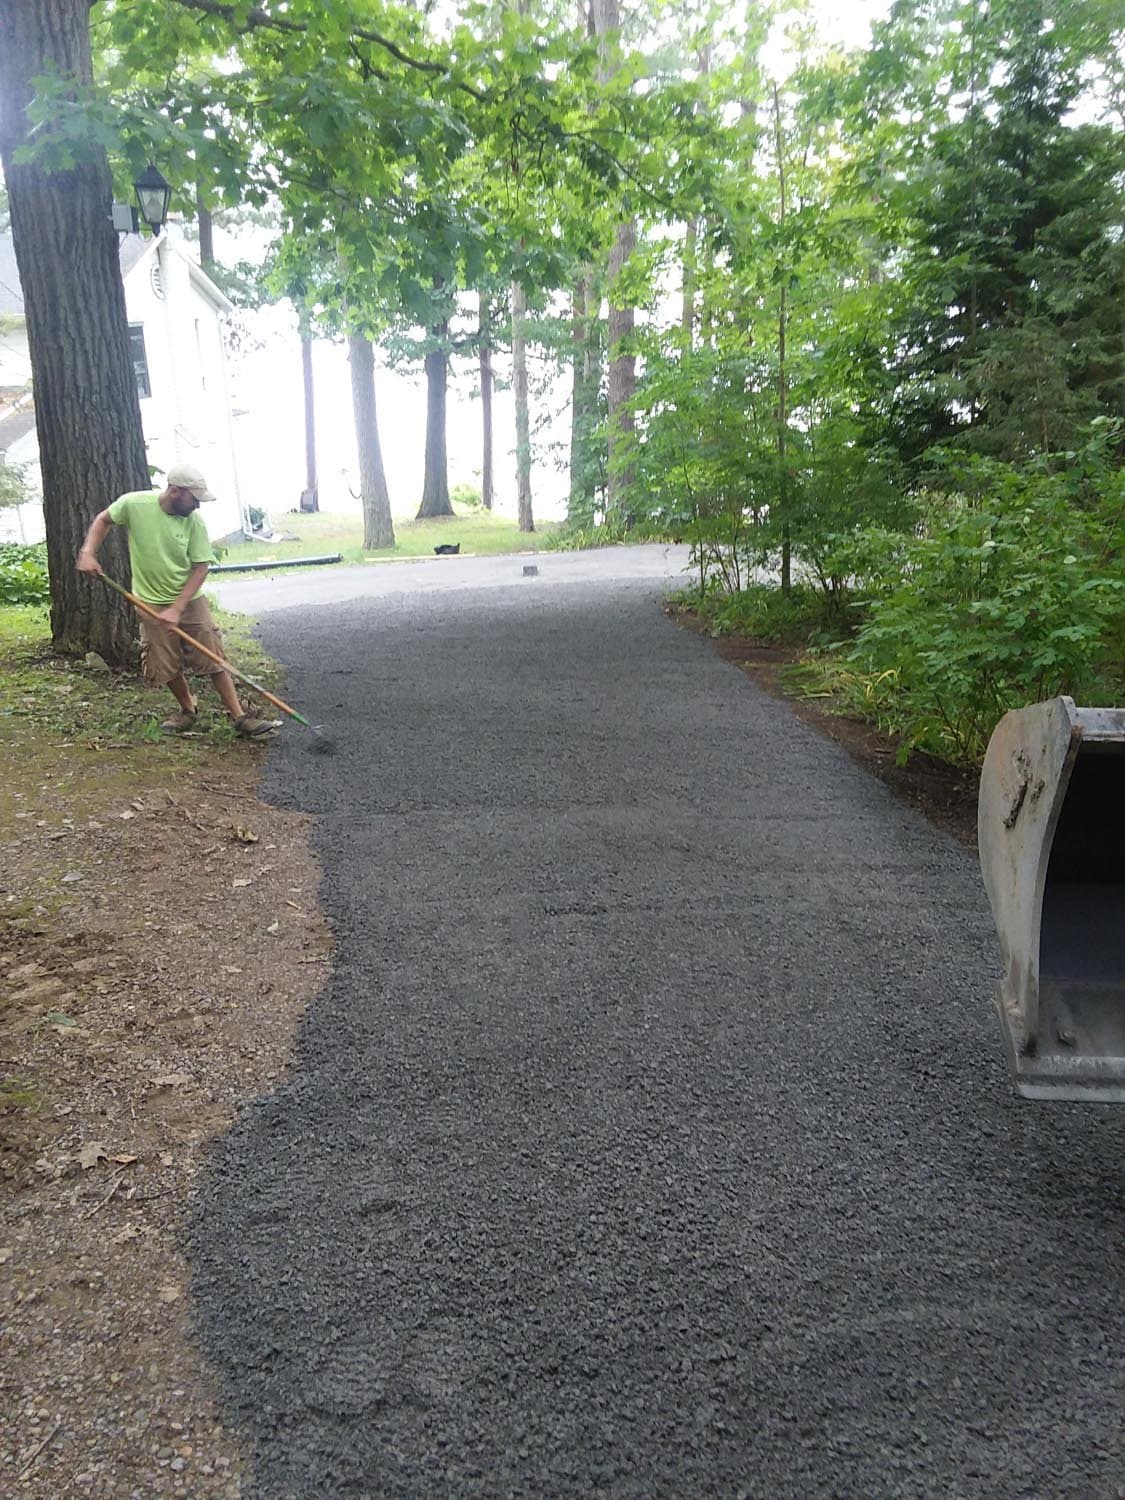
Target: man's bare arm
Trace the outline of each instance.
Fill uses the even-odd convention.
[[[79,572],[101,575],[103,571],[96,557],[96,553],[114,523],[107,509],[99,513],[92,522],[76,559],[76,567]]]

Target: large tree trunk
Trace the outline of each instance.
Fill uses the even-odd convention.
[[[315,392],[313,368],[313,334],[307,315],[300,314],[299,329],[301,345],[304,411],[306,471],[305,486],[300,496],[299,507],[301,512],[314,513],[319,511],[318,483],[315,420]]]
[[[614,284],[635,249],[635,228],[630,222],[619,225],[609,260],[610,296],[607,331],[609,363],[607,377],[608,421],[608,467],[607,512],[628,518],[634,477],[630,456],[635,428],[635,418],[631,407],[636,385],[636,357],[625,345],[634,332],[635,320],[633,307],[620,305],[620,294],[614,290]]]
[[[615,284],[636,247],[635,224],[628,220],[618,226],[609,260],[609,307],[607,333],[608,373],[608,460],[607,513],[628,519],[630,514],[629,498],[633,485],[632,466],[629,459],[635,427],[635,418],[630,406],[635,390],[635,356],[627,345],[634,330],[635,318],[633,307],[624,305],[620,290]],[[614,52],[620,21],[618,0],[593,0],[593,18],[600,51],[600,75],[603,80],[611,79],[618,68]]]
[[[682,351],[686,354],[692,353],[695,328],[695,312],[697,277],[697,252],[699,220],[694,217],[686,222],[682,266],[681,317],[680,323]]]
[[[526,348],[527,300],[523,287],[513,282],[511,291],[513,383],[515,413],[518,529],[525,532],[534,532],[532,508],[530,421]]]
[[[586,522],[592,517],[601,467],[597,457],[600,446],[595,439],[601,379],[600,342],[594,336],[599,309],[595,298],[592,272],[587,268],[571,292],[572,385],[568,517]],[[591,41],[597,34],[592,0],[577,0],[577,23]]]
[[[788,406],[787,329],[788,311],[785,275],[779,275],[780,295],[778,315],[777,451],[778,455],[778,478],[781,519],[781,590],[787,595],[791,590],[791,531],[789,521],[789,486],[787,440]],[[779,222],[784,227],[787,217],[787,182],[779,94],[776,84],[773,89],[774,114],[779,196]]]
[[[123,664],[133,656],[136,627],[132,609],[96,578],[75,573],[74,558],[93,517],[122,492],[150,486],[115,233],[111,221],[112,184],[104,152],[92,146],[69,171],[47,174],[34,163],[16,164],[15,153],[24,140],[32,77],[54,71],[88,85],[92,81],[88,0],[4,0],[0,16],[0,152],[10,204],[12,233],[25,306],[43,481],[53,640],[57,650],[76,655],[96,650],[111,665]],[[101,552],[102,565],[118,579],[129,578],[124,535],[114,531]]]
[[[699,331],[700,343],[703,348],[711,348],[714,342],[714,331],[715,317],[712,299],[714,282],[714,259],[713,234],[707,233],[703,237],[701,271],[703,282],[703,289],[700,297],[699,318]]]
[[[698,277],[698,243],[700,220],[696,215],[686,221],[682,267],[681,334],[681,350],[687,356],[693,351],[696,320],[696,297]],[[696,52],[700,79],[706,78],[710,75],[712,49],[710,41],[705,41]],[[693,115],[697,111],[693,105]]]
[[[200,262],[202,268],[209,272],[215,261],[213,243],[213,220],[211,212],[204,200],[201,189],[197,189],[196,204]]]
[[[598,402],[601,372],[595,330],[596,306],[592,278],[588,273],[572,290],[571,310],[572,373],[569,513],[574,517],[587,518],[592,512],[596,496],[598,467],[593,436],[598,417]]]
[[[370,341],[358,334],[350,334],[349,353],[353,410],[359,466],[364,525],[364,549],[393,548],[395,541],[388,490],[383,465],[377,419],[374,374],[374,351]]]
[[[454,514],[449,495],[446,438],[446,409],[448,362],[447,349],[448,319],[430,331],[437,345],[425,357],[425,369],[427,385],[427,419],[423,495],[416,519],[450,516]]]
[[[494,378],[492,364],[492,328],[487,296],[483,291],[480,295],[480,328],[479,367],[482,413],[482,506],[490,512],[493,508],[494,492],[493,422],[492,405]]]

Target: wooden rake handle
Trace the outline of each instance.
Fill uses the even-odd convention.
[[[202,644],[187,632],[161,618],[158,612],[103,572],[99,574],[107,584],[126,599],[140,612],[153,620],[163,628],[171,631],[199,652],[236,678],[250,687],[273,705],[306,727],[312,727],[307,718],[254,680],[237,669],[223,657]]]

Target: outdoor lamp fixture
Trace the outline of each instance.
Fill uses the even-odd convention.
[[[155,166],[150,163],[133,183],[142,218],[148,225],[154,237],[159,235],[166,219],[171,191],[170,185]]]

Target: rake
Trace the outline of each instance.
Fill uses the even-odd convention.
[[[300,712],[234,666],[223,657],[204,646],[187,632],[161,618],[158,612],[106,574],[100,573],[103,581],[128,601],[140,612],[164,628],[170,630],[204,656],[208,658],[308,730],[312,737],[312,744],[308,747],[311,753],[330,754],[334,752],[334,743],[327,737]]]

